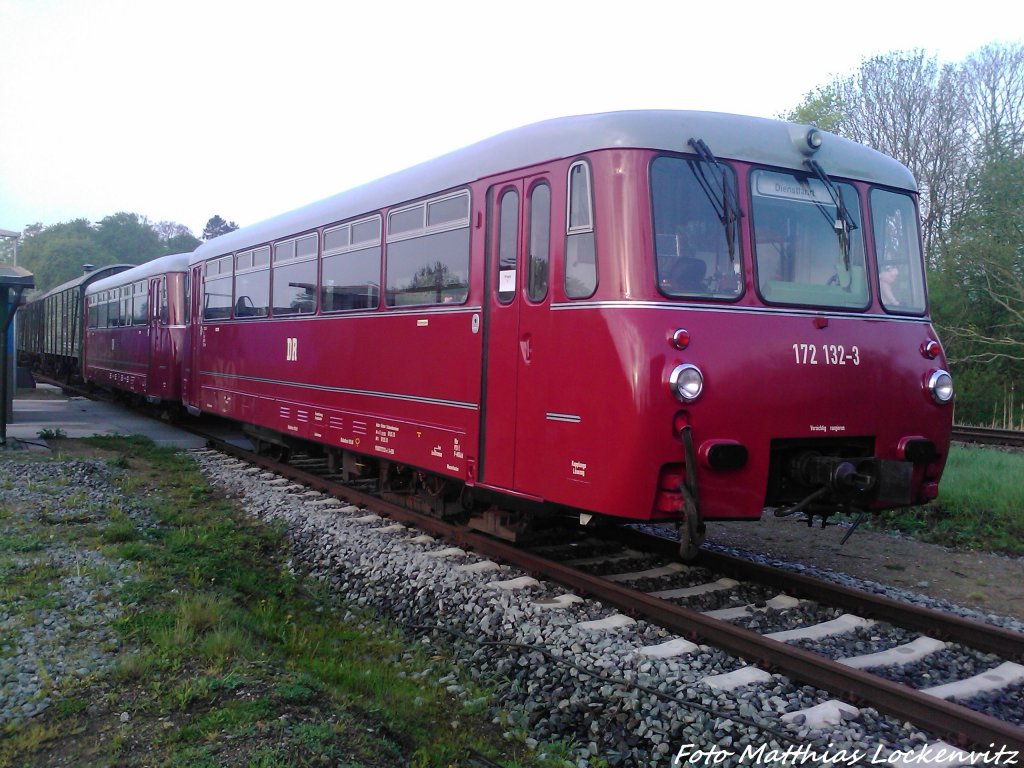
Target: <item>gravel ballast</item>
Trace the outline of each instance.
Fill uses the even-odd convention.
[[[52,703],[51,693],[69,680],[102,673],[112,664],[121,645],[112,625],[122,612],[116,596],[136,571],[134,563],[111,560],[94,550],[78,547],[75,528],[88,526],[101,531],[112,522],[112,510],[139,525],[150,525],[145,512],[124,499],[112,482],[112,469],[103,461],[25,462],[0,460],[0,481],[3,502],[0,535],[0,578],[5,598],[0,603],[0,726],[45,712]]]
[[[590,632],[577,625],[610,616],[616,611],[590,600],[557,611],[538,606],[537,601],[563,593],[557,585],[542,585],[528,590],[504,591],[488,584],[523,575],[511,569],[480,573],[458,569],[477,560],[472,554],[445,558],[433,556],[447,545],[412,543],[416,531],[398,532],[385,520],[375,520],[354,507],[324,506],[299,487],[267,486],[267,477],[245,470],[240,462],[205,453],[197,459],[212,483],[240,500],[248,511],[265,521],[283,523],[299,561],[312,576],[331,584],[335,591],[358,606],[372,607],[414,631],[425,632],[424,642],[439,642],[454,653],[461,672],[499,689],[500,701],[494,702],[497,723],[538,740],[550,737],[573,738],[580,744],[579,766],[588,765],[589,757],[600,756],[613,766],[666,766],[684,745],[724,749],[734,754],[724,764],[736,764],[745,750],[783,750],[809,744],[821,753],[843,750],[872,754],[916,750],[932,740],[916,729],[867,709],[833,727],[815,728],[782,722],[781,715],[817,705],[831,698],[826,692],[774,675],[769,683],[726,691],[709,688],[701,679],[747,666],[744,661],[703,645],[697,653],[668,659],[648,658],[640,648],[670,640],[672,635],[643,621],[611,632]],[[853,634],[849,654],[855,656],[864,639]],[[845,655],[838,639],[831,639],[830,653]],[[676,696],[695,706],[673,701]]]

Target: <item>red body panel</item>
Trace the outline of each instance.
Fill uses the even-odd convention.
[[[467,306],[453,311],[444,309],[258,322],[240,321],[201,325],[198,330],[198,350],[195,379],[200,409],[300,437],[472,481],[470,458],[475,457],[480,383],[480,335],[471,329],[479,311]],[[393,350],[385,365],[380,350]]]
[[[83,373],[85,380],[102,386],[125,391],[144,396],[149,391],[151,368],[151,351],[150,328],[146,326],[130,326],[118,328],[88,329],[87,334],[87,351]]]

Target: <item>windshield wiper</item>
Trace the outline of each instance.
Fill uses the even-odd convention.
[[[806,159],[805,164],[823,184],[831,197],[836,208],[836,217],[833,223],[839,241],[844,262],[844,269],[848,274],[850,270],[851,246],[851,233],[858,228],[845,205],[840,191],[816,161],[812,159]]]
[[[689,162],[691,170],[714,209],[725,230],[726,240],[731,264],[735,259],[736,225],[741,215],[738,197],[735,189],[729,185],[729,173],[725,165],[717,159],[703,140],[698,138],[690,138],[688,143],[695,151],[699,159],[699,163]],[[706,168],[714,168],[718,175],[717,185],[706,174]]]

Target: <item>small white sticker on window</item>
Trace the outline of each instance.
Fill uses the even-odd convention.
[[[501,270],[499,277],[499,292],[512,292],[515,290],[516,278],[516,270]]]

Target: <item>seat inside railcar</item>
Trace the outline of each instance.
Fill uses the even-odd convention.
[[[706,278],[707,272],[707,263],[701,258],[685,255],[681,236],[677,234],[658,234],[656,238],[657,250],[657,259],[660,287],[666,292],[672,294],[687,294],[702,293],[707,290]]]
[[[701,292],[705,290],[706,263],[700,259],[691,257],[679,256],[670,267],[668,274],[668,281],[672,291],[690,293]]]

